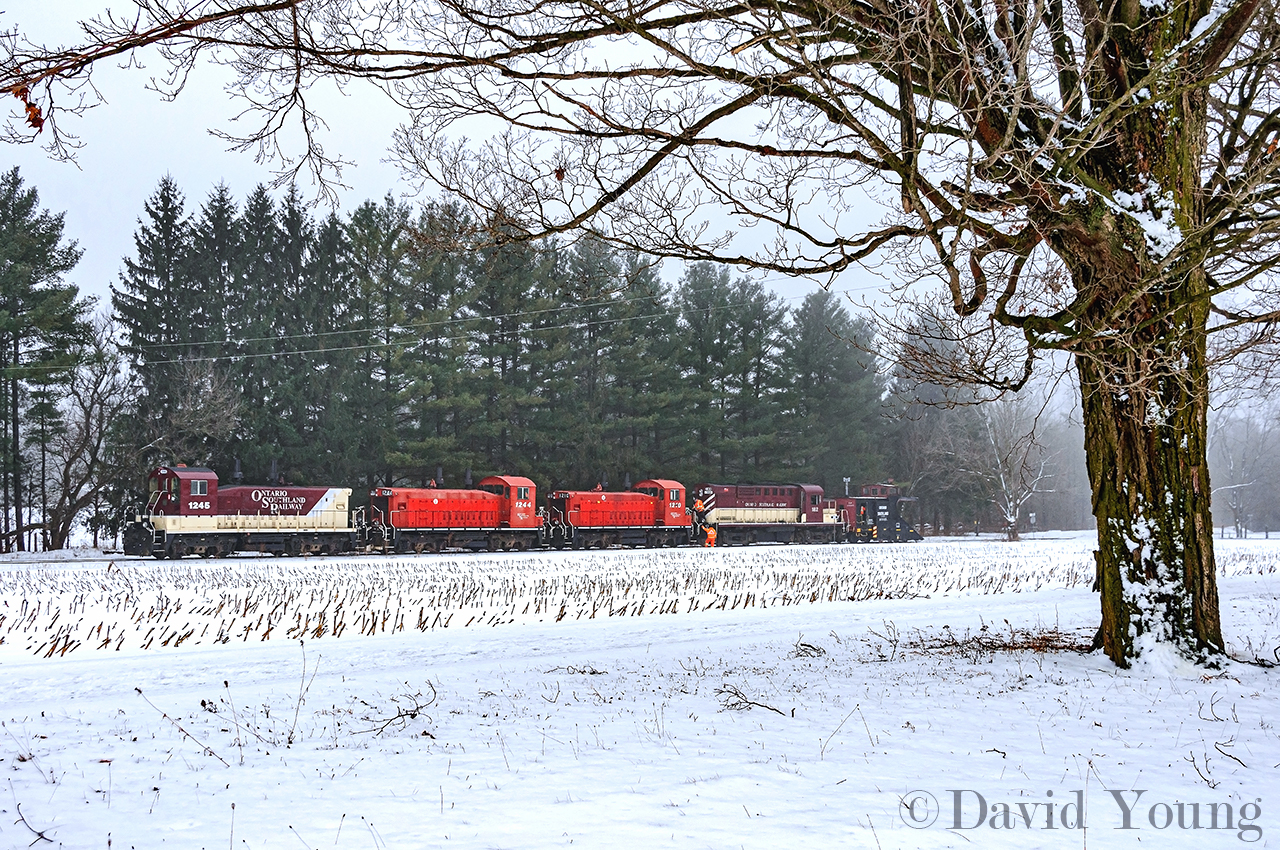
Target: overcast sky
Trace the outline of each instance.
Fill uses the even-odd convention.
[[[145,202],[165,174],[171,175],[186,195],[188,211],[197,209],[213,186],[223,180],[240,201],[258,184],[271,181],[270,167],[257,164],[249,154],[227,152],[225,143],[208,134],[211,126],[230,127],[231,108],[210,68],[194,78],[190,91],[173,103],[144,88],[152,71],[111,67],[95,72],[94,81],[108,102],[78,119],[67,119],[61,129],[79,136],[84,145],[75,164],[55,162],[37,145],[3,145],[3,167],[18,166],[27,185],[38,188],[43,208],[67,214],[65,233],[85,251],[80,264],[67,278],[86,292],[105,299],[122,266],[122,257],[132,252],[134,233]],[[402,191],[396,169],[382,162],[396,117],[386,109],[371,122],[368,110],[338,108],[325,115],[333,131],[329,146],[358,164],[343,174],[351,188],[341,194],[342,209],[350,209],[364,200]],[[109,8],[105,0],[7,0],[0,21],[7,30],[16,27],[36,41],[61,44],[78,40],[75,22]],[[15,110],[21,105],[15,99],[4,104],[5,110]],[[117,0],[115,9],[132,8]],[[315,196],[310,187],[302,186],[304,193]]]
[[[188,211],[196,211],[217,182],[225,182],[236,199],[242,201],[256,185],[272,180],[270,166],[255,163],[251,154],[227,152],[225,143],[209,134],[211,126],[235,130],[229,120],[235,109],[221,90],[215,68],[200,68],[182,97],[171,103],[144,87],[152,74],[164,70],[157,58],[143,54],[142,62],[151,61],[151,69],[98,68],[93,80],[108,102],[81,117],[64,119],[61,130],[78,135],[83,144],[75,164],[55,162],[37,145],[4,145],[3,167],[19,166],[26,185],[38,188],[43,208],[66,214],[66,236],[77,241],[85,255],[67,280],[105,301],[122,267],[122,258],[133,253],[133,237],[145,202],[165,174],[171,175],[186,196]],[[350,188],[340,193],[341,210],[348,211],[366,199],[379,199],[389,192],[399,196],[410,190],[395,167],[383,162],[399,114],[375,94],[361,98],[354,88],[347,97],[330,93],[323,115],[330,127],[325,149],[355,163],[342,176]],[[0,22],[7,29],[17,28],[34,41],[62,45],[79,42],[76,22],[112,8],[125,12],[133,6],[116,0],[7,0]],[[766,282],[793,305],[818,286],[813,282],[773,278]],[[853,296],[872,295],[882,282],[862,271],[837,284],[837,289],[853,289]],[[668,262],[666,276],[677,277],[681,267]],[[18,112],[20,103],[11,99],[3,108]],[[302,184],[303,194],[314,198],[314,188]]]

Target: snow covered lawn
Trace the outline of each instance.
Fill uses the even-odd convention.
[[[1279,671],[1235,663],[1210,672],[1157,656],[1133,671],[1116,671],[1104,657],[1050,647],[1089,643],[1098,616],[1087,537],[1008,543],[971,540],[902,545],[326,560],[8,562],[0,566],[0,766],[0,847],[154,848],[685,847],[1217,847],[1280,844]],[[1271,660],[1280,644],[1280,541],[1225,541],[1218,549],[1224,626],[1236,657]]]

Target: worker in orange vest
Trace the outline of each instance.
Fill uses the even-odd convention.
[[[704,546],[709,548],[712,547],[716,547],[717,531],[714,526],[706,526],[705,529],[706,537]]]

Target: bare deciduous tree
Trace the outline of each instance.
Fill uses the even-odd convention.
[[[1002,519],[1007,539],[1014,542],[1018,539],[1023,506],[1038,493],[1048,492],[1047,484],[1054,476],[1054,459],[1039,439],[1039,426],[1045,405],[1033,403],[1029,397],[1021,395],[1006,395],[998,400],[982,405],[979,409],[982,420],[984,439],[975,458],[979,463],[974,465],[972,472],[986,482],[990,500]]]
[[[239,425],[242,405],[241,397],[233,380],[208,359],[180,359],[172,364],[176,374],[173,385],[178,389],[162,420],[151,424],[147,445],[139,449],[139,456],[147,460],[158,457],[169,463],[208,464],[218,443],[227,440]]]
[[[898,264],[905,301],[922,285],[935,284],[962,324],[970,353],[967,376],[998,392],[1022,386],[1041,351],[1064,351],[1076,359],[1099,539],[1097,566],[1102,596],[1101,643],[1123,667],[1152,640],[1170,642],[1190,657],[1207,658],[1223,649],[1213,562],[1206,449],[1211,335],[1233,352],[1269,338],[1280,304],[1274,280],[1280,207],[1276,54],[1280,39],[1275,0],[680,0],[651,4],[606,0],[362,0],[136,1],[137,15],[87,21],[82,44],[46,49],[10,33],[0,65],[0,85],[21,101],[15,136],[41,129],[56,151],[68,153],[59,110],[92,102],[91,69],[153,44],[170,65],[158,86],[175,93],[204,60],[225,65],[256,129],[229,140],[280,162],[284,180],[305,169],[330,178],[342,164],[321,147],[309,86],[318,78],[371,81],[408,111],[393,150],[411,172],[466,199],[506,238],[586,229],[607,240],[671,256],[715,259],[790,274],[827,275],[886,256]],[[300,122],[302,150],[282,150],[280,128],[292,116]],[[709,226],[711,211],[730,215],[750,232],[720,232]],[[867,225],[863,208],[868,191],[885,203],[885,218]],[[449,134],[488,134],[496,123],[503,129],[476,145]]]
[[[120,473],[131,467],[133,455],[117,441],[118,431],[137,398],[136,387],[115,344],[110,323],[102,319],[94,327],[92,337],[79,356],[80,362],[72,376],[62,408],[64,427],[53,436],[50,451],[53,461],[50,472],[53,480],[46,482],[52,497],[45,520],[51,549],[65,548],[76,518],[94,504],[103,490]]]
[[[1270,501],[1274,501],[1276,473],[1280,466],[1275,457],[1278,436],[1273,409],[1252,410],[1242,407],[1229,406],[1215,412],[1210,429],[1210,461],[1215,477],[1214,498],[1216,506],[1227,508],[1237,538],[1245,534],[1255,516],[1265,525],[1267,521],[1263,516]]]

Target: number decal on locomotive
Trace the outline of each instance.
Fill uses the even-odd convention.
[[[188,504],[188,510],[207,510],[211,508],[211,503],[207,501],[190,501]]]

